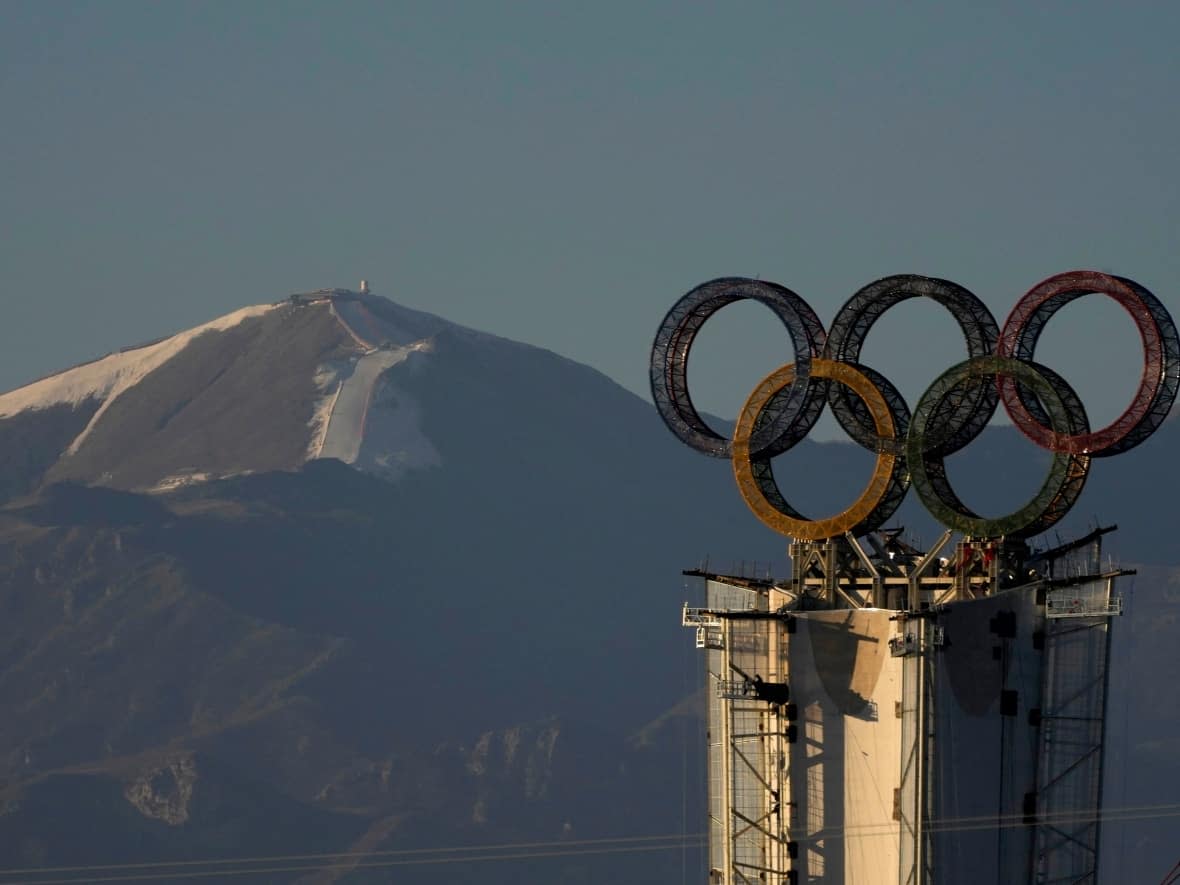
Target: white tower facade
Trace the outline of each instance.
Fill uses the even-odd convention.
[[[1110,616],[1121,611],[1112,586],[1120,572],[1096,572],[1098,535],[1085,543],[1035,556],[1037,580],[1020,586],[1004,587],[1004,556],[973,558],[971,541],[960,543],[954,560],[965,566],[927,577],[919,570],[939,552],[896,551],[893,557],[865,557],[878,574],[843,567],[841,575],[825,574],[821,563],[838,559],[837,542],[792,545],[798,579],[780,583],[704,574],[705,606],[685,609],[682,623],[695,629],[704,654],[708,695],[709,883],[821,883],[859,885],[967,885],[1096,881],[1099,795]],[[873,607],[878,597],[896,599],[897,608]]]

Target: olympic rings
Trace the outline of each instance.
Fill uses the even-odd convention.
[[[1155,296],[1135,281],[1091,271],[1073,271],[1046,279],[1019,300],[1001,330],[983,303],[967,290],[949,281],[913,275],[890,276],[862,288],[843,306],[826,333],[811,307],[793,291],[769,282],[724,277],[696,287],[677,302],[661,323],[652,352],[650,376],[655,404],[666,425],[686,444],[712,456],[730,457],[741,494],[754,513],[772,529],[805,541],[874,530],[895,512],[912,483],[931,514],[946,526],[974,537],[1025,536],[1041,533],[1060,520],[1079,499],[1093,457],[1117,455],[1143,442],[1162,424],[1180,391],[1180,336],[1169,313]],[[1062,377],[1032,360],[1042,328],[1060,307],[1088,293],[1106,294],[1124,307],[1135,322],[1144,344],[1144,371],[1137,393],[1124,413],[1106,428],[1091,432],[1082,401]],[[726,305],[745,298],[767,304],[787,328],[793,346],[792,360],[762,380],[744,405],[731,441],[710,428],[693,405],[687,389],[687,362],[693,340],[706,320]],[[881,374],[858,362],[867,333],[885,310],[911,297],[927,297],[948,309],[964,333],[969,359],[944,372],[921,397],[912,419],[903,398]],[[1048,474],[1038,494],[1012,514],[991,519],[978,516],[961,502],[947,481],[944,459],[979,436],[1001,400],[1016,427],[1054,456]],[[774,479],[769,460],[802,440],[814,425],[826,402],[850,437],[878,455],[872,477],[858,500],[835,517],[807,520],[787,502]]]

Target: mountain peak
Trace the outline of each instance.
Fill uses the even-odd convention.
[[[185,484],[250,472],[294,469],[315,458],[335,458],[361,468],[394,475],[440,463],[438,453],[420,428],[418,405],[398,388],[397,377],[433,352],[435,336],[448,330],[484,337],[432,315],[406,308],[374,294],[363,290],[325,289],[296,294],[276,303],[246,307],[174,335],[122,349],[0,395],[0,434],[36,440],[45,462],[41,481],[68,481],[145,491],[165,491]]]

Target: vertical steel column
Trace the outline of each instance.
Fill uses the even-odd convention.
[[[928,826],[930,792],[928,746],[931,731],[929,723],[931,713],[930,682],[927,657],[930,647],[927,619],[920,617],[906,617],[900,622],[904,633],[914,635],[913,647],[905,653],[902,665],[902,699],[901,772],[897,803],[901,829],[899,881],[904,885],[932,885],[930,871],[932,862]]]
[[[916,673],[917,705],[916,718],[916,749],[914,835],[915,885],[929,885],[926,874],[927,858],[927,811],[926,794],[929,788],[926,751],[927,727],[926,654],[926,619],[918,619],[914,657]]]
[[[827,539],[821,542],[824,556],[825,601],[828,606],[833,608],[837,607],[837,593],[836,589],[837,575],[837,545],[835,539]]]
[[[724,714],[720,717],[722,726],[721,743],[722,773],[721,794],[723,856],[722,861],[723,881],[724,885],[733,885],[733,875],[734,832],[732,808],[734,786],[733,773],[732,725],[733,703],[728,699],[721,699],[721,708]],[[731,651],[733,644],[734,620],[725,619],[725,646],[723,650],[723,666],[718,678],[726,680],[731,672]]]

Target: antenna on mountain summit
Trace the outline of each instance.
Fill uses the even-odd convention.
[[[370,292],[368,281],[362,278],[359,289],[360,294],[369,294]]]

